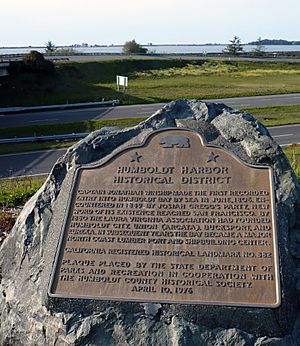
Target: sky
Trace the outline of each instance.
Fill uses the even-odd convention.
[[[2,0],[0,15],[0,46],[44,46],[46,42],[50,40],[56,45],[67,45],[85,42],[89,44],[122,44],[126,41],[134,39],[140,44],[187,43],[226,43],[236,35],[240,37],[243,43],[255,40],[259,37],[266,38],[280,38],[290,40],[300,40],[299,24],[300,0],[153,0],[50,0]]]

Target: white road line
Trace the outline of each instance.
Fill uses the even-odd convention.
[[[283,137],[292,136],[295,134],[285,134],[281,135],[273,135],[273,137]]]
[[[296,142],[292,143],[280,144],[280,146],[289,146],[295,144],[300,144],[299,142]]]
[[[241,105],[237,105],[237,107],[246,107],[244,108],[248,107],[251,107],[251,104],[239,104]]]
[[[249,98],[254,99],[256,98],[259,99],[271,100],[275,98],[300,98],[300,95],[298,94],[279,94],[275,95],[265,95],[249,96]],[[246,97],[241,97],[241,99],[244,98]]]
[[[139,115],[142,115],[147,116],[148,115],[146,111],[142,112],[138,112],[135,114]]]
[[[28,121],[29,123],[40,122],[45,122],[51,120],[51,121],[56,120],[61,120],[58,118],[49,118],[45,119],[37,120],[32,120]]]
[[[118,107],[123,108],[134,108],[138,106],[145,107],[149,107],[147,106],[151,107],[150,105],[146,106],[148,105],[124,105],[126,106],[122,106],[114,107],[117,109]],[[157,106],[158,107],[162,107],[166,105],[166,103],[157,103],[156,102],[155,107]]]
[[[32,177],[41,176],[45,176],[49,175],[49,171],[48,173],[41,173],[28,175],[14,176],[7,177],[3,178],[0,178],[0,180],[3,179],[10,179],[21,178]]]
[[[291,95],[285,94],[287,95],[282,94],[284,95],[273,95],[272,99],[273,98],[277,98],[275,97],[280,98],[294,98],[298,99],[299,98],[300,100],[300,96],[298,95]],[[270,96],[269,99],[271,99]]]
[[[251,104],[239,104],[235,102],[226,102],[226,101],[222,103],[226,103],[226,105],[230,107],[235,107],[235,108],[239,107],[239,108],[243,107],[244,108],[251,107]]]
[[[87,109],[90,111],[99,111],[101,108],[101,111],[112,110],[110,109],[114,109],[117,107],[92,107],[94,108],[90,108],[74,109],[69,109],[70,113],[75,113],[86,112]]]
[[[285,127],[299,127],[300,125],[300,124],[292,124],[288,125],[285,125],[271,126],[267,128],[269,129],[283,128]]]

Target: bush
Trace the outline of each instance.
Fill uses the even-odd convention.
[[[56,49],[55,53],[61,55],[73,55],[77,53],[77,52],[74,48],[70,48],[68,47],[66,48],[62,48]]]
[[[14,207],[24,205],[29,198],[34,195],[36,191],[40,188],[45,179],[41,178],[23,177],[25,178],[5,179],[0,179],[0,207]]]
[[[16,216],[9,212],[2,210],[4,211],[0,211],[0,246],[4,240],[7,236],[14,225],[16,220]]]
[[[54,63],[44,58],[43,54],[40,53],[36,51],[32,51],[24,57],[23,62],[26,67],[30,70],[34,72],[47,72],[45,73],[53,72],[54,68]]]
[[[147,49],[143,47],[134,40],[125,42],[123,48],[123,52],[126,53],[133,53],[146,54],[148,50]]]
[[[25,72],[34,72],[50,74],[54,71],[54,63],[44,58],[43,54],[40,53],[36,51],[30,51],[30,53],[26,54],[22,61],[18,61],[12,62],[9,69],[11,74],[15,74]]]

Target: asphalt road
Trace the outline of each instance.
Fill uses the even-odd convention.
[[[298,125],[289,125],[274,127],[268,128],[272,136],[277,143],[282,146],[296,143],[300,143],[300,125],[296,124]]]
[[[136,117],[149,116],[166,104],[150,104],[148,105],[118,106],[112,107],[83,108],[79,109],[74,109],[51,111],[34,112],[30,113],[6,114],[0,114],[0,128],[6,128],[20,126],[28,126],[46,124],[57,124],[89,120],[110,119]]]
[[[20,126],[25,126],[43,124],[54,124],[87,120],[111,119],[118,118],[138,117],[149,116],[166,104],[162,103],[158,103],[156,104],[150,104],[126,106],[105,107],[65,110],[49,111],[13,114],[0,114],[0,128],[6,128]],[[300,93],[293,94],[273,95],[262,96],[246,97],[219,99],[206,100],[212,102],[224,103],[233,108],[247,108],[263,106],[283,105],[294,104],[300,104]]]
[[[52,167],[56,161],[67,150],[63,149],[53,150],[39,151],[24,153],[14,154],[0,155],[0,178],[28,175],[46,174],[50,172]],[[300,143],[300,125],[292,125],[290,126],[284,126],[269,128],[271,134],[278,144],[283,145],[293,143]]]
[[[32,152],[20,153],[0,155],[0,178],[8,177],[25,176],[31,175],[46,174],[50,173],[51,169],[56,161],[61,156],[65,153],[66,149],[60,149],[56,150],[34,151]]]
[[[152,104],[128,106],[124,106],[82,109],[66,110],[17,114],[0,114],[0,128],[31,125],[36,124],[51,124],[96,119],[106,119],[136,117],[150,116],[157,110],[163,107],[163,103],[158,104]],[[56,150],[38,151],[26,153],[2,155],[0,157],[0,178],[4,177],[28,175],[45,174],[49,173],[54,163],[65,151],[64,149]],[[207,101],[214,102],[224,103],[233,108],[242,108],[275,105],[300,104],[300,93],[296,94],[274,95],[250,97],[219,99],[209,100]],[[295,143],[300,143],[300,125],[292,125],[269,128],[272,135],[279,145],[284,145]]]

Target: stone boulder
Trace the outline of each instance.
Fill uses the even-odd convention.
[[[297,180],[282,150],[270,136],[268,130],[249,114],[232,109],[223,104],[213,104],[192,100],[179,100],[170,103],[145,121],[134,127],[122,129],[104,128],[94,132],[69,149],[65,155],[57,161],[43,186],[24,207],[10,235],[2,245],[0,256],[1,279],[0,302],[0,344],[7,345],[195,345],[300,345],[300,322],[297,291],[300,287],[300,194]],[[167,127],[183,127],[197,131],[209,143],[229,150],[242,160],[250,164],[270,165],[274,171],[280,264],[282,279],[282,308],[272,309],[204,306],[173,304],[104,302],[68,299],[56,300],[49,299],[48,288],[53,263],[66,207],[66,197],[69,193],[76,168],[85,163],[99,162],[129,145],[141,143],[152,131]]]

